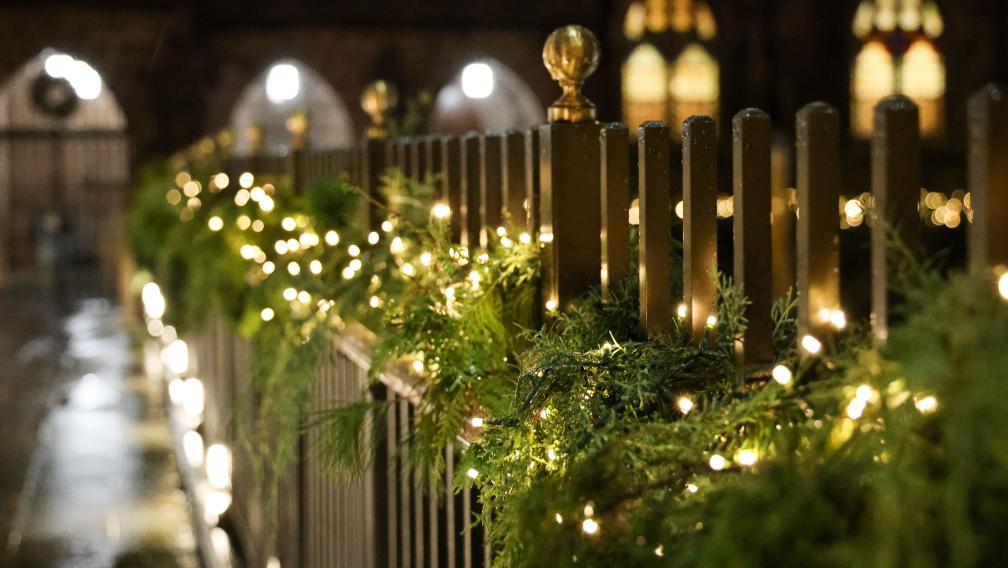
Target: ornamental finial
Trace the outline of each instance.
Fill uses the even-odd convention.
[[[394,86],[383,80],[377,80],[368,85],[364,90],[361,96],[361,107],[370,118],[372,123],[367,132],[368,138],[384,138],[389,133],[385,123],[387,114],[397,105],[397,93]]]
[[[594,121],[596,117],[596,109],[594,104],[580,92],[581,84],[597,69],[600,53],[599,42],[592,32],[585,27],[574,25],[569,25],[557,29],[550,34],[545,43],[543,50],[543,61],[552,78],[557,81],[563,90],[563,94],[549,107],[548,118],[550,122],[585,122]]]

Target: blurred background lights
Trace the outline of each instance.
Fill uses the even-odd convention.
[[[94,100],[101,94],[102,82],[100,75],[87,63],[62,53],[53,53],[47,57],[44,63],[44,71],[51,77],[64,79],[68,81],[78,97],[84,100]]]
[[[298,94],[300,90],[300,78],[298,69],[294,65],[287,63],[280,63],[271,67],[268,73],[265,86],[267,97],[272,103],[277,104],[293,100]]]
[[[461,85],[464,96],[474,99],[480,99],[489,97],[492,93],[494,88],[494,76],[492,68],[487,63],[471,63],[464,68],[461,75]]]

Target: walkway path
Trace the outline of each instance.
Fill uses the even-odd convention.
[[[13,409],[12,414],[0,415],[0,426],[5,432],[0,451],[0,467],[8,484],[21,473],[23,488],[9,497],[7,510],[0,510],[0,529],[7,531],[6,554],[0,548],[0,566],[35,567],[196,567],[193,534],[185,497],[181,489],[169,427],[162,407],[160,386],[137,371],[118,311],[102,301],[87,301],[70,317],[60,321],[62,330],[40,325],[11,330],[10,325],[24,325],[31,320],[31,309],[22,307],[20,317],[0,316],[0,348],[19,347],[15,356],[23,368],[11,372],[0,367],[0,405]],[[33,407],[48,409],[43,415],[36,439],[31,431]],[[25,465],[24,439],[8,448],[12,437],[38,441]],[[41,303],[36,305],[36,320],[43,321]],[[26,375],[33,384],[18,390]]]

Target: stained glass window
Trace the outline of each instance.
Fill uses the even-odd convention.
[[[944,31],[944,22],[934,0],[864,0],[857,9],[852,24],[852,33],[864,42],[853,63],[851,84],[852,104],[852,129],[855,135],[866,138],[871,136],[874,106],[884,97],[895,94],[903,94],[913,99],[919,108],[921,133],[923,137],[936,137],[942,132],[945,88],[946,82],[944,60],[934,41]]]
[[[629,6],[624,21],[625,38],[632,43],[632,49],[624,62],[622,74],[623,118],[633,131],[641,123],[650,120],[662,120],[672,123],[674,133],[679,134],[678,124],[693,114],[700,114],[717,117],[719,100],[720,72],[718,63],[711,51],[711,43],[717,36],[717,23],[707,2],[690,0],[637,0]]]

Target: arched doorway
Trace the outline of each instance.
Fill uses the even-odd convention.
[[[123,212],[130,173],[130,155],[124,112],[97,72],[89,63],[48,48],[24,65],[0,87],[0,278],[3,274],[39,273],[48,277],[61,274],[74,278],[75,282],[61,282],[76,294],[112,294],[117,286],[116,277],[123,244]]]
[[[447,134],[461,134],[471,131],[503,131],[509,129],[524,129],[545,121],[544,105],[520,77],[504,65],[492,59],[485,59],[464,66],[456,80],[440,89],[435,98],[430,121],[430,131]]]
[[[231,126],[236,136],[234,151],[238,156],[245,156],[253,151],[253,143],[248,134],[252,127],[262,128],[261,151],[271,155],[283,155],[287,153],[292,136],[287,127],[288,118],[297,113],[306,113],[309,121],[307,142],[312,148],[325,150],[347,147],[353,143],[354,135],[353,123],[345,105],[329,84],[316,72],[299,61],[292,59],[284,59],[273,64],[246,87],[232,111]]]

